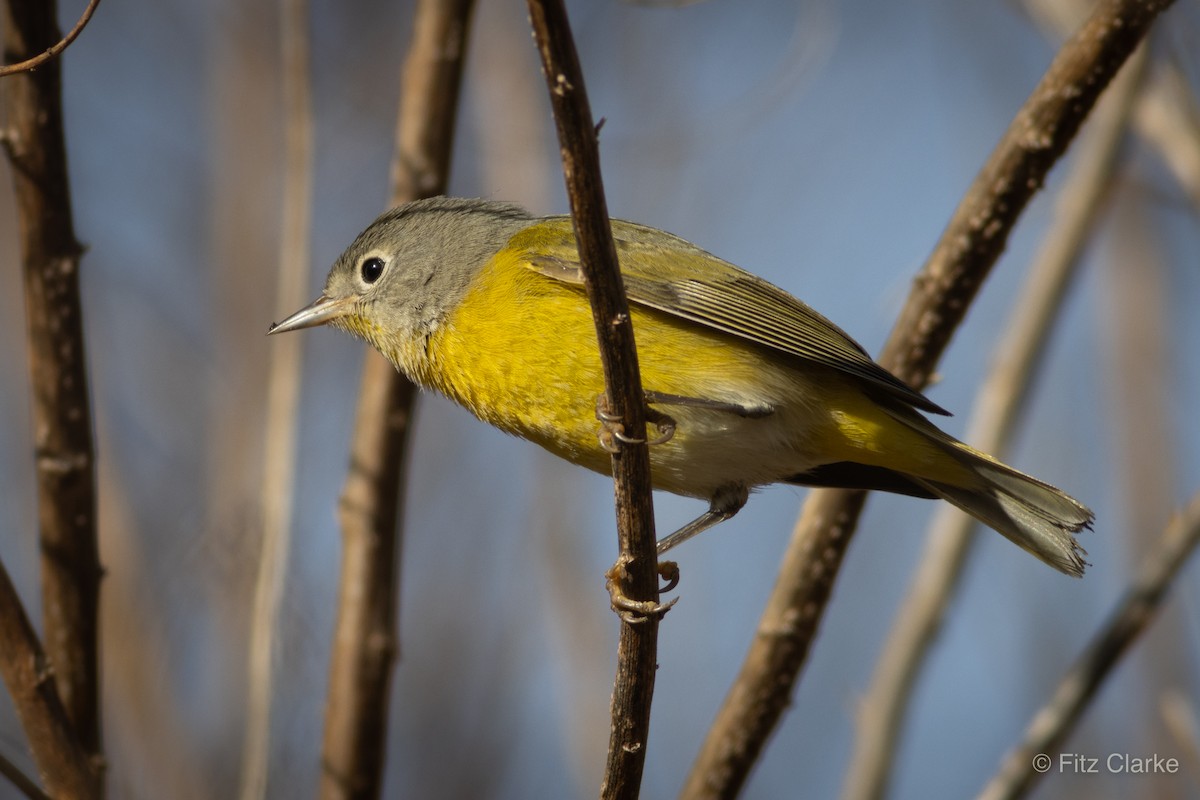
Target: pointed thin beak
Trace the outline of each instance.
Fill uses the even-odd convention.
[[[292,331],[322,325],[332,320],[350,313],[357,299],[353,295],[341,298],[333,299],[322,294],[311,304],[291,315],[281,322],[272,324],[268,331],[268,335]]]

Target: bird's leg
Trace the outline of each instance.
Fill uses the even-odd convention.
[[[747,503],[749,491],[744,485],[730,485],[721,489],[711,498],[709,510],[697,518],[657,542],[656,552],[658,556],[690,538],[734,516]],[[650,601],[634,601],[625,594],[623,584],[626,576],[625,563],[619,560],[606,575],[611,606],[627,623],[643,622],[650,618],[661,618],[677,599],[661,605]],[[658,561],[657,572],[667,584],[659,589],[660,594],[673,590],[678,584],[680,575],[677,563],[673,561]]]
[[[651,403],[685,405],[725,411],[752,418],[770,415],[775,410],[769,406],[751,407],[646,391],[647,422],[656,425],[660,436],[650,441],[629,436],[625,433],[621,417],[609,411],[606,394],[597,396],[596,415],[601,424],[598,440],[602,448],[611,453],[616,453],[619,443],[643,443],[654,445],[666,443],[675,435],[676,423],[672,417],[651,407]],[[749,491],[744,485],[732,485],[719,489],[710,500],[710,508],[704,514],[657,542],[656,551],[660,556],[673,547],[734,516],[747,502]],[[676,601],[661,605],[646,601],[634,601],[626,596],[622,587],[626,573],[624,564],[619,561],[606,575],[612,608],[629,623],[640,622],[652,617],[660,618]],[[678,584],[680,577],[678,566],[674,561],[659,561],[656,570],[666,584],[658,590],[663,593],[673,590]]]
[[[599,441],[602,448],[611,453],[615,453],[620,443],[657,445],[666,443],[673,437],[676,429],[676,421],[670,416],[649,406],[651,396],[647,394],[646,418],[648,423],[656,426],[659,435],[653,439],[632,437],[625,433],[622,418],[609,410],[606,395],[602,394],[597,397],[596,416],[601,423]],[[633,623],[643,622],[650,618],[660,618],[677,602],[677,597],[664,605],[648,601],[634,601],[625,594],[623,585],[627,576],[624,562],[620,560],[606,574],[606,586],[609,592],[612,607],[626,622]],[[679,571],[677,563],[668,561],[656,564],[658,575],[667,582],[659,589],[660,593],[669,592],[677,586],[679,581]]]
[[[727,412],[750,419],[766,417],[774,413],[774,407],[766,404],[749,405],[718,400],[677,395],[653,391],[646,391],[645,396],[648,404],[674,405]]]
[[[721,489],[711,498],[709,510],[672,533],[659,540],[657,544],[657,552],[660,556],[672,548],[700,533],[718,524],[731,518],[744,506],[748,499],[748,489],[741,485],[731,485]]]

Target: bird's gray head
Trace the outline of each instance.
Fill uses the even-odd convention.
[[[458,306],[474,274],[521,228],[533,218],[519,206],[482,200],[438,197],[402,205],[380,216],[338,257],[328,276],[323,294],[331,299],[355,296],[360,314],[390,330],[409,335],[428,332]]]
[[[409,341],[432,331],[461,301],[472,278],[511,237],[534,219],[527,211],[515,205],[484,200],[437,197],[399,206],[376,219],[334,262],[319,300],[270,329],[272,334],[327,323],[364,338],[386,354],[400,341]]]

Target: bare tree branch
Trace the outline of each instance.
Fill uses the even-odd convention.
[[[268,796],[273,678],[273,661],[290,550],[296,462],[296,437],[301,375],[302,337],[292,337],[273,342],[268,377],[267,411],[264,438],[261,551],[255,585],[249,641],[247,717],[240,790],[241,800],[255,800]],[[276,289],[276,309],[284,314],[303,305],[310,257],[309,241],[313,190],[313,129],[307,0],[283,0],[280,5],[280,69],[283,95],[284,157],[282,216]]]
[[[2,82],[3,116],[8,122],[2,141],[12,166],[18,208],[33,406],[41,547],[45,649],[57,675],[63,703],[84,751],[95,760],[96,791],[103,787],[97,651],[99,590],[101,575],[97,545],[93,430],[79,289],[79,265],[83,248],[75,237],[71,210],[61,102],[61,62],[51,59],[35,72],[19,73]],[[9,0],[4,5],[4,45],[10,60],[45,50],[59,39],[53,2]]]
[[[566,12],[562,0],[528,0],[530,16],[552,104],[585,285],[596,327],[605,379],[607,411],[620,418],[624,431],[646,431],[646,412],[629,310],[620,273],[603,191],[596,132]],[[656,664],[657,629],[662,610],[658,605],[657,564],[648,447],[643,443],[618,445],[612,456],[620,556],[608,576],[618,592],[641,613],[623,613],[612,705],[612,723],[606,771],[600,794],[603,798],[637,797],[645,758]]]
[[[368,351],[364,365],[351,450],[350,469],[339,504],[343,549],[338,611],[327,699],[320,792],[322,800],[379,797],[381,790],[392,667],[398,653],[397,603],[405,456],[416,388],[375,351]],[[412,44],[402,71],[403,89],[392,168],[392,201],[393,205],[445,192],[460,84],[474,0],[422,0],[417,5]]]
[[[80,800],[102,797],[101,773],[91,768],[89,756],[82,747],[57,691],[55,675],[38,641],[6,569],[0,564],[0,669],[27,737],[41,778],[52,796]]]
[[[1142,85],[1146,48],[1140,47],[1100,104],[1057,201],[1057,214],[1014,306],[991,371],[980,390],[965,440],[984,452],[1003,455],[1039,367],[1052,328],[1111,183],[1137,89]],[[970,516],[946,506],[936,516],[920,565],[899,608],[870,685],[858,709],[859,728],[854,753],[847,768],[843,799],[875,798],[884,796],[900,729],[920,667],[941,628],[943,615],[956,591],[977,524]]]
[[[322,774],[319,796],[324,800],[379,798],[382,786],[392,668],[399,652],[397,618],[399,561],[405,461],[408,433],[411,428],[415,387],[400,376],[389,362],[371,352],[366,354],[356,413],[355,433],[351,447],[351,465],[338,507],[344,545],[322,749]]]
[[[1172,0],[1103,0],[1073,38],[1064,45],[975,180],[920,274],[879,361],[913,386],[923,386],[990,269],[1003,250],[1012,227],[1054,162],[1065,150],[1098,97],[1144,35],[1153,20]],[[688,798],[736,796],[787,705],[804,663],[866,496],[863,492],[817,490],[808,498],[746,660],[696,759],[681,795]]]
[[[1156,16],[1170,6],[1174,0],[1102,0],[1075,35],[1065,43],[963,199],[922,272],[882,354],[880,362],[915,386],[924,386],[941,353],[973,297],[1006,245],[1008,236],[1029,200],[1041,187],[1047,173],[1065,151],[1101,93],[1144,36]]]
[[[17,63],[4,65],[0,69],[0,77],[16,74],[20,72],[32,71],[51,59],[56,57],[72,44],[81,33],[91,19],[101,0],[90,0],[76,24],[64,37],[40,54]]]
[[[1064,676],[1049,703],[1034,715],[1023,740],[1006,758],[998,773],[979,795],[982,800],[998,800],[1018,797],[1028,792],[1044,774],[1058,768],[1056,754],[1101,684],[1132,644],[1149,626],[1166,597],[1172,582],[1200,541],[1200,495],[1198,491],[1182,513],[1175,516],[1154,548],[1147,556],[1133,582],[1107,622]]]
[[[1138,132],[1146,141],[1154,146],[1195,208],[1200,211],[1200,108],[1177,64],[1163,60],[1158,63],[1141,90],[1134,113],[1134,122]],[[1069,36],[1076,21],[1084,17],[1092,4],[1092,0],[1025,0],[1024,6],[1049,36],[1059,39]]]

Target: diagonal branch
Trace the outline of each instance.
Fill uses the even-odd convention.
[[[19,219],[20,245],[25,290],[39,510],[45,650],[56,673],[64,707],[85,752],[96,761],[97,790],[102,784],[98,665],[98,611],[101,570],[97,545],[93,431],[79,286],[79,265],[83,249],[75,237],[70,201],[61,98],[61,61],[51,59],[38,70],[14,75],[1,82],[3,117],[9,121],[2,140],[13,169]],[[7,0],[2,21],[6,59],[13,60],[44,50],[59,39],[54,3],[31,0]]]
[[[51,796],[80,799],[102,797],[99,775],[91,769],[88,758],[71,726],[57,690],[55,677],[6,570],[0,564],[0,671],[29,742],[38,770]]]
[[[1166,58],[1159,61],[1141,89],[1133,116],[1133,125],[1142,138],[1154,148],[1194,207],[1193,211],[1200,210],[1200,105],[1184,77],[1177,58]],[[1039,24],[1048,36],[1057,41],[1071,34],[1075,20],[1084,17],[1093,0],[1024,0],[1023,6]]]
[[[1174,0],[1104,0],[1059,52],[961,202],[921,273],[879,361],[916,387],[924,386],[976,292],[1005,248],[1010,233],[1031,197],[1040,189],[1050,168],[1061,157],[1100,95],[1148,31],[1150,25]]]
[[[529,0],[530,17],[551,99],[585,285],[595,321],[605,379],[607,410],[620,418],[625,431],[646,431],[646,413],[631,320],[618,265],[603,191],[596,132],[566,12],[562,0]],[[627,599],[644,606],[648,613],[623,617],[618,648],[618,664],[613,696],[609,751],[601,798],[638,796],[646,750],[655,670],[659,610],[657,567],[648,449],[644,443],[619,445],[612,457],[620,554],[609,576]]]
[[[50,800],[49,796],[44,793],[38,785],[6,757],[0,754],[0,774],[6,779],[23,795],[31,800]]]
[[[1152,551],[1147,556],[1129,589],[1106,623],[1063,677],[1050,701],[1033,718],[1022,742],[1008,755],[997,774],[978,796],[987,800],[1019,797],[1028,792],[1043,775],[1058,768],[1056,754],[1095,693],[1133,643],[1149,626],[1166,597],[1172,582],[1200,542],[1200,496],[1200,491],[1193,496],[1186,509],[1174,517]]]
[[[398,652],[397,605],[405,458],[416,389],[382,357],[370,349],[364,364],[350,458],[350,468],[339,504],[343,544],[343,558],[322,751],[321,799],[380,797],[392,668]],[[392,167],[392,204],[444,193],[473,0],[422,0],[417,5],[412,44],[401,75],[403,88]]]
[[[1051,330],[1108,193],[1133,104],[1142,81],[1147,50],[1141,46],[1101,103],[1056,202],[1057,213],[1012,311],[1003,340],[997,348],[993,368],[979,392],[965,439],[978,449],[1002,456],[1036,375]],[[976,524],[971,517],[948,506],[939,510],[927,541],[925,553],[898,611],[868,689],[857,711],[858,730],[854,753],[847,769],[843,800],[884,796],[899,733],[917,675],[940,629],[944,614],[957,590]]]
[[[1145,34],[1154,18],[1171,4],[1171,0],[1103,0],[1073,38],[1064,45],[973,183],[920,274],[879,362],[916,387],[925,385],[951,336],[1006,243],[1017,218],[1080,127],[1098,97]],[[736,796],[786,707],[804,664],[865,499],[864,492],[817,490],[808,498],[746,660],[698,755],[681,795],[687,798]]]

